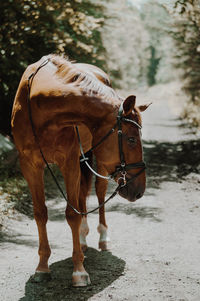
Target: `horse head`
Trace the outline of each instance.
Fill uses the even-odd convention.
[[[122,102],[116,116],[117,120],[113,127],[113,134],[109,136],[104,143],[104,148],[99,149],[97,153],[98,160],[100,159],[107,171],[119,185],[119,195],[133,202],[142,197],[144,193],[146,184],[145,164],[143,160],[143,153],[141,137],[141,127],[142,129],[141,113],[147,109],[149,105],[136,106],[136,97],[132,94]]]

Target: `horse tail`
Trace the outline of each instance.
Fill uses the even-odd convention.
[[[84,197],[88,196],[89,193],[91,189],[92,179],[92,175],[93,175],[91,171],[85,163],[83,160],[81,163],[80,161],[81,175],[81,187],[82,193],[86,196]],[[89,151],[85,153],[85,157],[88,158],[87,162],[92,168],[93,162],[93,153],[90,151]]]

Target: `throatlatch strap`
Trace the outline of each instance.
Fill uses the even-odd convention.
[[[117,118],[118,132],[118,139],[119,153],[120,157],[121,171],[126,171],[124,170],[125,164],[125,159],[123,151],[122,136],[122,122],[121,122],[123,110],[123,103],[121,103],[118,114]]]
[[[82,146],[79,132],[78,127],[79,126],[76,126],[76,130],[78,138],[79,144],[80,149],[81,153],[83,159],[79,160],[82,162],[86,162],[85,163],[90,170],[97,176],[104,179],[109,180],[112,178],[110,176],[106,177],[108,176],[104,176],[98,173],[91,167],[87,161],[88,161],[88,158],[86,157],[85,156]]]

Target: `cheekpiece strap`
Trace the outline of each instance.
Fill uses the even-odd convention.
[[[118,112],[118,116],[116,116],[120,119],[122,117],[123,109],[123,102],[121,102]]]

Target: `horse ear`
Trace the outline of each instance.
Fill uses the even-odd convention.
[[[132,111],[133,110],[134,110],[136,100],[136,96],[132,95],[130,96],[128,96],[123,103],[123,107],[124,113],[125,115],[129,115]]]
[[[138,107],[140,111],[141,112],[145,111],[152,103],[148,103],[150,104],[146,104],[138,106]]]

